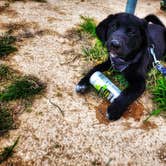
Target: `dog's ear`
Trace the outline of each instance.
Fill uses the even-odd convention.
[[[144,39],[145,40],[143,40],[145,45],[147,45],[149,42],[149,36],[148,27],[148,23],[145,19],[141,19],[141,32]]]
[[[106,42],[107,38],[106,36],[108,28],[108,24],[113,20],[114,16],[115,15],[109,15],[108,17],[101,22],[100,22],[96,28],[96,33],[98,37],[103,43],[104,44]]]
[[[147,29],[148,25],[148,23],[146,19],[141,19],[141,22],[144,29]]]

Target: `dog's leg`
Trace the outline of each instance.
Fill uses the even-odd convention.
[[[97,71],[101,71],[102,72],[107,70],[111,67],[111,63],[109,58],[108,60],[103,63],[96,66],[89,71],[85,76],[85,77],[82,78],[79,82],[76,87],[76,91],[79,93],[83,93],[87,91],[89,87],[90,83],[89,84],[89,80],[92,74]]]
[[[119,119],[122,115],[127,109],[130,104],[134,101],[144,92],[145,88],[145,80],[143,76],[137,76],[132,79],[132,82],[130,79],[129,84],[129,85],[126,89],[122,91],[119,97],[115,99],[113,103],[108,107],[107,112],[107,116],[109,120],[115,120]]]

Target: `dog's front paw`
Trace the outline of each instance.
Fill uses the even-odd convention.
[[[76,85],[76,92],[79,93],[83,94],[84,93],[89,89],[89,81],[88,81],[83,78],[84,79],[79,80],[81,81]]]
[[[115,104],[114,103],[110,105],[107,109],[106,117],[110,120],[118,120],[123,114],[125,110],[125,109],[120,106],[121,105]]]

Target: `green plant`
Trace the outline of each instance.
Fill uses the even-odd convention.
[[[146,122],[153,116],[158,116],[161,112],[161,110],[157,109],[158,110],[153,110],[149,115],[143,122],[145,123]]]
[[[11,73],[8,66],[7,66],[3,64],[1,64],[0,67],[0,78],[5,78],[9,77],[9,76]]]
[[[22,77],[13,82],[12,84],[6,87],[4,91],[0,93],[0,101],[8,101],[18,99],[25,99],[31,96],[33,96],[43,91],[44,89],[44,84],[43,84],[36,78],[28,76],[23,76],[25,77]]]
[[[13,124],[14,123],[13,118],[9,110],[2,108],[0,110],[0,135],[7,131],[11,129]]]
[[[109,79],[110,77],[110,80],[114,82],[121,90],[127,87],[128,83],[122,74],[121,74],[117,71],[112,68],[110,68],[109,71],[105,72],[106,75]]]
[[[0,45],[8,45],[14,43],[16,40],[16,38],[12,36],[4,35],[5,36],[1,36],[0,39]]]
[[[11,45],[12,44],[16,41],[16,38],[12,36],[4,35],[5,36],[1,36],[0,39],[0,54],[1,58],[3,56],[5,56],[13,52],[17,51],[17,48]]]
[[[93,60],[102,61],[106,59],[107,57],[107,51],[106,49],[98,39],[96,39],[95,42],[95,44],[89,48],[84,48],[82,49],[83,53],[84,56],[89,60]]]
[[[0,154],[0,164],[4,161],[6,160],[13,155],[14,149],[18,143],[20,137],[18,137],[11,146],[5,147],[4,149]]]
[[[80,30],[87,33],[91,35],[91,37],[94,37],[95,39],[96,35],[96,24],[93,18],[82,16],[80,16],[82,22],[79,24]]]
[[[166,111],[166,77],[162,76],[157,80],[156,81],[156,87],[155,85],[154,90],[152,90],[153,97],[153,101],[157,104],[158,109],[162,111]]]
[[[158,71],[154,68],[152,69],[151,70],[148,74],[147,82],[147,86],[148,90],[152,91],[150,90],[153,89],[154,86],[156,86],[157,81],[159,78],[160,77],[161,77]]]
[[[149,90],[152,94],[153,95],[152,99],[156,104],[156,106],[157,108],[151,112],[149,116],[144,120],[145,122],[149,119],[150,119],[151,116],[158,116],[162,111],[166,111],[166,77],[165,77],[159,73],[156,69],[152,69],[152,70],[149,74],[149,78],[147,82],[147,86]]]
[[[160,9],[164,11],[166,11],[166,2],[163,0],[161,1],[160,2]]]

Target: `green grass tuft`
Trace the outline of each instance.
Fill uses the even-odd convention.
[[[149,72],[149,77],[147,81],[147,87],[148,89],[151,93],[153,97],[152,98],[152,99],[156,105],[156,109],[152,111],[148,117],[144,120],[145,122],[150,119],[151,116],[156,116],[160,115],[161,112],[166,111],[166,77],[165,77],[161,74],[155,69],[152,69],[150,73]]]
[[[94,61],[92,60],[98,61],[102,61],[106,60],[107,56],[107,51],[105,47],[103,45],[101,41],[97,38],[96,31],[96,23],[94,19],[89,17],[81,16],[81,24],[80,22],[78,31],[88,34],[91,38],[89,40],[91,41],[91,45],[87,47],[83,47],[82,50],[83,54],[86,58],[87,60]]]
[[[0,101],[7,101],[19,99],[25,99],[29,97],[33,96],[43,91],[45,87],[39,80],[33,77],[27,76],[20,78],[15,81],[10,85],[6,87],[4,91],[0,93]]]
[[[2,108],[0,110],[0,135],[6,132],[12,128],[13,122],[14,124],[13,118],[9,110]]]
[[[8,78],[9,76],[10,74],[11,76],[11,73],[8,66],[7,66],[3,64],[1,64],[0,67],[0,76],[1,80],[3,78]]]
[[[152,91],[153,97],[153,101],[157,104],[157,108],[162,111],[166,111],[166,77],[162,76],[160,78],[156,80],[156,86],[154,86],[154,89]]]
[[[106,72],[105,73],[106,76],[117,86],[122,90],[123,89],[127,87],[128,85],[128,83],[122,74],[115,70],[111,68],[110,69],[110,70]]]
[[[82,49],[83,53],[83,55],[87,58],[85,59],[92,60],[102,61],[106,60],[107,56],[107,51],[106,49],[102,44],[100,40],[96,39],[95,42],[95,44],[89,48],[84,48]]]
[[[4,35],[6,36],[1,36],[0,39],[0,54],[1,58],[3,56],[5,56],[13,52],[17,51],[17,48],[11,45],[12,44],[16,41],[16,38],[12,36]]]
[[[0,164],[6,160],[13,155],[14,151],[14,149],[18,143],[19,139],[19,137],[14,141],[13,145],[6,147],[4,149],[0,154]]]
[[[152,69],[150,73],[149,72],[149,77],[147,83],[148,90],[152,93],[153,97],[153,101],[157,104],[157,109],[162,111],[166,111],[166,77],[165,77],[161,74],[155,69]]]
[[[79,24],[80,30],[89,34],[90,34],[91,37],[97,37],[96,34],[96,24],[94,20],[95,19],[93,19],[89,17],[81,16],[81,18],[82,22]]]
[[[6,36],[1,36],[0,39],[0,45],[6,45],[13,44],[16,40],[16,38],[12,36],[4,35]]]

